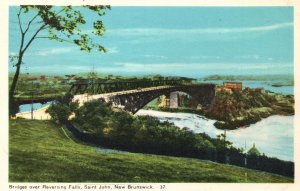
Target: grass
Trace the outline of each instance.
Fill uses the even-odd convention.
[[[172,157],[144,154],[140,154],[117,152],[104,152],[94,147],[74,142],[72,139],[68,138],[62,128],[48,121],[34,121],[18,119],[10,121],[9,134],[9,181],[12,182],[245,182],[244,174],[247,172],[248,177],[247,182],[294,182],[290,178],[263,172],[201,160],[186,158]]]

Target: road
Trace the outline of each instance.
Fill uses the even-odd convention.
[[[33,111],[33,119],[38,120],[47,120],[51,119],[51,116],[49,114],[45,112],[46,110],[49,106],[44,106],[46,107],[40,108],[38,109]],[[31,119],[31,112],[30,111],[28,112],[17,113],[16,115],[16,118],[20,118]]]

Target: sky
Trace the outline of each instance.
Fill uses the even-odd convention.
[[[109,50],[107,53],[92,52],[88,53],[80,51],[77,46],[67,43],[63,43],[42,39],[37,39],[28,50],[25,55],[22,71],[31,73],[62,74],[85,73],[93,71],[101,73],[120,75],[142,75],[155,74],[191,77],[200,77],[217,74],[222,75],[240,75],[293,74],[293,44],[294,40],[293,13],[293,7],[112,7],[102,19],[107,30],[103,37],[91,37]],[[10,7],[9,20],[9,51],[11,55],[17,54],[20,44],[20,33],[17,23],[17,15],[18,7]],[[86,18],[91,19],[95,16],[85,12]],[[33,15],[21,18],[23,23]],[[10,64],[9,69],[11,73],[15,68]]]

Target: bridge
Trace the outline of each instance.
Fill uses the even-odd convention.
[[[153,80],[148,79],[142,80],[136,80],[132,81],[128,80],[120,81],[107,81],[96,79],[83,79],[77,81],[73,83],[68,93],[72,95],[88,93],[89,94],[100,94],[114,92],[130,90],[137,89],[152,87],[171,85],[178,85],[187,84],[190,82],[186,80],[177,79],[173,79]]]
[[[209,108],[215,96],[215,84],[208,84],[204,83],[200,84],[193,84],[188,81],[175,79],[153,80],[122,81],[113,82],[91,79],[84,80],[79,80],[72,84],[67,95],[73,96],[73,101],[78,101],[81,105],[85,102],[101,98],[105,99],[107,102],[111,102],[114,107],[119,107],[128,112],[135,113],[149,103],[149,102],[158,97],[164,95],[168,97],[170,107],[174,106],[178,98],[178,92],[183,92],[191,96],[192,102],[200,105],[205,108]],[[30,100],[30,99],[21,100],[20,103],[35,103],[61,99],[61,98],[53,96],[48,98],[38,98]]]
[[[144,81],[139,83],[129,82],[124,82],[124,86],[120,86],[115,84],[108,84],[112,86],[107,86],[107,84],[99,83],[74,83],[69,91],[77,94],[73,96],[73,101],[77,101],[81,104],[93,100],[103,98],[108,102],[112,102],[113,106],[121,108],[126,111],[130,112],[134,114],[135,113],[149,103],[149,102],[158,97],[164,95],[168,96],[170,101],[170,107],[176,100],[177,92],[183,92],[187,94],[191,97],[193,103],[199,104],[205,108],[209,108],[215,96],[215,84],[186,84],[179,80],[165,80],[161,81]],[[126,87],[133,88],[129,90],[117,91],[112,91],[119,87],[126,89]],[[102,93],[104,92],[110,92],[108,93]]]
[[[87,93],[92,95],[97,94],[102,94],[121,91],[151,87],[166,85],[176,85],[189,82],[186,80],[171,79],[157,80],[148,80],[150,79],[135,80],[111,81],[100,79],[81,79],[71,84],[70,88],[66,95],[74,95]],[[45,103],[51,101],[62,99],[63,95],[55,94],[47,96],[40,96],[34,95],[36,96],[19,97],[15,97],[16,103],[18,105],[28,104],[35,103]]]

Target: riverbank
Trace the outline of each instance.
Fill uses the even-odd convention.
[[[294,115],[294,96],[290,95],[277,94],[255,89],[245,89],[242,91],[235,91],[231,94],[223,92],[217,92],[216,97],[211,110],[203,113],[206,117],[217,120],[215,126],[220,129],[236,129],[242,127],[248,126],[257,122],[264,118],[274,115]]]
[[[227,129],[231,130],[236,129],[243,127],[246,127],[272,115],[280,115],[287,116],[294,115],[294,96],[290,95],[285,95],[262,90],[260,89],[253,89],[247,88],[241,91],[234,91],[230,93],[222,91],[217,92],[214,102],[209,110],[199,110],[194,107],[183,107],[176,109],[158,107],[157,105],[153,105],[146,107],[149,109],[168,112],[179,112],[192,113],[205,116],[210,119],[217,120],[214,124],[216,128],[221,129]]]
[[[278,158],[282,160],[290,161],[294,161],[294,137],[294,130],[293,126],[294,116],[273,115],[269,117],[265,118],[258,122],[250,125],[246,128],[241,128],[233,130],[226,130],[227,140],[233,143],[233,146],[237,148],[242,148],[248,150],[255,144],[260,152],[270,157],[274,157]],[[145,109],[137,111],[136,115],[147,115],[158,118],[162,122],[168,121],[181,128],[187,128],[195,133],[204,133],[213,138],[214,138],[223,133],[224,133],[224,130],[218,129],[213,124],[217,121],[196,114],[186,113],[176,113],[166,112],[151,110],[143,110]]]

